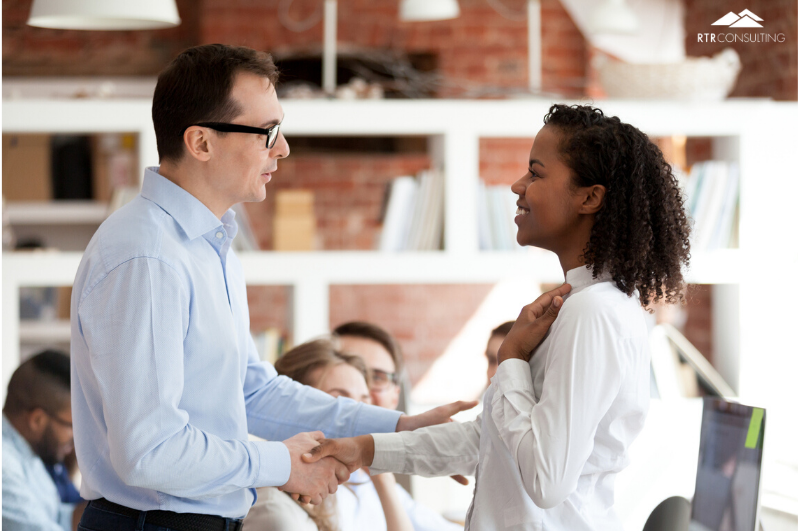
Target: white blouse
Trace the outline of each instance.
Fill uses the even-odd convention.
[[[257,490],[257,501],[250,509],[243,523],[243,531],[318,531],[318,527],[311,518],[290,496],[274,487],[262,487]]]
[[[367,474],[361,470],[357,470],[350,477],[348,484],[340,485],[335,495],[338,521],[340,531],[386,531],[387,526],[385,517],[378,493],[373,483]],[[407,491],[401,485],[395,484],[397,494],[412,524],[414,531],[461,531],[463,527],[448,521],[435,511],[413,500]]]
[[[467,529],[562,530],[618,530],[623,528],[614,511],[614,478],[627,464],[627,449],[643,427],[650,396],[648,332],[637,293],[630,298],[620,291],[607,274],[593,280],[591,271],[583,267],[568,271],[566,280],[572,287],[556,320],[528,363],[514,359],[502,362],[485,395],[483,414],[473,422],[444,424],[410,432],[374,435],[376,453],[370,473],[393,472],[433,476],[457,474],[476,475],[474,499],[467,515]]]

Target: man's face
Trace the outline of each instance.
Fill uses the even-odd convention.
[[[497,335],[492,335],[488,341],[485,353],[488,362],[487,369],[487,382],[490,382],[497,370],[498,364],[498,351],[503,342],[505,336]]]
[[[57,413],[46,413],[48,418],[37,440],[31,442],[31,446],[34,451],[42,460],[45,464],[50,465],[63,462],[65,458],[73,449],[73,439],[72,416],[70,406]]]
[[[262,202],[266,196],[265,184],[270,181],[272,172],[277,171],[277,160],[289,155],[289,146],[281,132],[272,149],[266,147],[267,140],[264,135],[244,133],[229,133],[222,135],[212,134],[212,157],[210,161],[215,179],[213,186],[218,199],[228,207],[241,202]],[[230,98],[236,101],[242,111],[231,123],[262,128],[267,128],[283,121],[283,111],[276,94],[275,89],[268,79],[251,73],[238,73],[235,79]]]
[[[390,353],[379,343],[370,339],[356,336],[341,336],[340,341],[340,347],[342,351],[357,355],[363,359],[372,375],[372,384],[370,390],[373,405],[390,409],[397,409],[399,402],[400,387],[390,379],[395,376],[396,368],[394,361]]]

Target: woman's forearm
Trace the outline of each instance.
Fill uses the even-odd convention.
[[[385,517],[387,525],[387,531],[414,531],[409,517],[402,505],[400,498],[397,493],[396,482],[393,474],[389,473],[372,476],[372,480],[379,497]]]

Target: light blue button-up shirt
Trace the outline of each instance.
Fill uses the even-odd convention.
[[[249,314],[242,266],[229,246],[238,229],[231,210],[220,219],[191,194],[157,173],[157,168],[147,168],[140,196],[108,218],[92,238],[77,272],[72,295],[72,401],[75,444],[82,475],[81,494],[84,499],[104,498],[135,509],[201,513],[241,519],[255,500],[255,487],[284,485],[290,475],[290,456],[282,441],[300,432],[322,430],[329,438],[395,430],[399,413],[328,395],[278,375],[270,364],[259,361],[249,330]],[[269,441],[248,441],[249,432]]]
[[[2,421],[2,529],[9,531],[70,531],[74,505],[61,502],[56,486],[46,469],[43,462],[26,441],[3,414]]]

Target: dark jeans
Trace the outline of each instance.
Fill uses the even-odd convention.
[[[138,518],[134,518],[95,507],[90,503],[86,508],[82,516],[78,527],[78,531],[175,531],[171,528],[147,523],[143,522],[147,513],[143,511]]]

